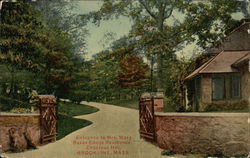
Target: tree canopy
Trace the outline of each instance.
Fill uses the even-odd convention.
[[[119,1],[105,0],[98,11],[94,11],[82,16],[83,20],[88,20],[98,25],[101,21],[116,18],[123,16],[129,17],[133,21],[133,25],[128,35],[114,42],[109,51],[109,53],[124,58],[121,60],[117,59],[123,66],[119,67],[125,72],[120,74],[120,83],[121,86],[124,80],[129,80],[129,71],[127,65],[131,66],[132,60],[126,61],[124,54],[136,54],[141,57],[149,59],[151,72],[151,90],[156,90],[164,91],[167,97],[171,98],[171,102],[178,104],[180,103],[180,96],[184,97],[182,93],[184,84],[183,79],[187,73],[198,67],[195,60],[189,61],[180,60],[175,53],[180,51],[187,45],[194,43],[205,51],[208,47],[215,46],[218,41],[222,40],[226,36],[227,30],[231,28],[237,21],[232,18],[232,14],[238,12],[241,6],[239,2],[235,0],[226,0],[202,2],[189,0],[185,1],[181,0],[172,0],[168,1],[162,0],[143,0],[131,1],[127,0],[123,1]],[[152,80],[154,79],[155,65],[156,67],[156,85]],[[147,71],[147,77],[149,77],[149,71]]]
[[[43,65],[37,61],[44,59],[43,58],[48,51],[47,47],[44,47],[43,42],[47,40],[43,33],[44,27],[42,19],[40,13],[32,9],[27,5],[23,3],[4,3],[1,12],[1,36],[0,40],[1,52],[1,63],[9,64],[18,68],[23,68],[28,69],[32,71],[37,71],[42,69]]]
[[[27,3],[21,1],[16,3],[4,2],[1,11],[1,29],[0,44],[1,48],[0,59],[0,64],[7,67],[10,74],[10,80],[7,80],[1,83],[7,86],[4,91],[10,87],[10,92],[7,93],[14,98],[20,90],[23,91],[22,88],[28,89],[31,88],[36,90],[40,93],[47,94],[54,94],[58,97],[62,97],[68,94],[73,87],[73,77],[78,71],[78,67],[81,63],[80,59],[84,59],[78,54],[74,53],[74,44],[72,41],[72,36],[68,33],[59,27],[52,26],[48,24],[49,22],[44,18],[42,13],[34,8],[28,3]],[[22,87],[21,83],[15,82],[15,76],[19,74],[23,72],[23,76],[31,74],[35,79],[30,85],[26,85],[26,87]]]
[[[237,0],[228,0],[214,1],[206,3],[198,2],[194,2],[190,0],[185,1],[179,0],[163,1],[165,0],[145,0],[131,1],[127,0],[123,1],[119,1],[105,0],[100,10],[83,16],[83,17],[88,19],[97,24],[102,20],[104,20],[121,16],[127,16],[133,20],[133,26],[130,32],[129,36],[135,39],[136,47],[140,48],[138,52],[143,52],[150,56],[156,53],[158,69],[158,88],[162,86],[164,76],[163,72],[164,56],[168,58],[176,58],[174,53],[183,47],[180,47],[190,42],[197,42],[197,44],[203,48],[207,48],[225,36],[226,29],[230,27],[230,24],[234,22],[231,16],[232,13],[237,11],[239,7]]]
[[[80,16],[73,11],[76,6],[71,3],[58,0],[51,2],[44,1],[32,2],[19,1],[15,3],[4,2],[1,12],[1,16],[0,45],[1,49],[0,56],[0,70],[8,71],[10,75],[9,80],[1,86],[4,93],[14,98],[24,86],[17,82],[17,77],[20,72],[23,79],[32,76],[35,80],[27,81],[24,89],[36,89],[39,93],[54,94],[58,97],[68,98],[76,102],[83,100],[105,101],[114,99],[135,98],[145,91],[164,91],[170,103],[179,104],[184,96],[182,92],[184,91],[184,83],[183,79],[188,72],[190,72],[208,59],[207,56],[199,57],[188,61],[180,58],[175,54],[189,44],[194,43],[204,50],[215,45],[220,40],[224,38],[229,28],[234,25],[236,21],[232,18],[232,14],[238,11],[245,6],[235,0],[226,0],[203,2],[198,2],[190,0],[138,0],[134,1],[128,0],[115,1],[111,0],[104,0],[100,9]],[[85,37],[87,33],[86,25],[88,21],[98,25],[101,21],[125,16],[132,20],[133,24],[129,33],[112,43],[109,48],[98,53],[89,61],[85,61],[83,56],[85,52]]]
[[[76,9],[76,5],[74,3],[63,1],[65,0],[55,0],[51,1],[42,1],[30,2],[31,6],[40,11],[50,28],[58,28],[62,30],[67,33],[71,38],[73,46],[73,51],[76,55],[77,53],[81,59],[83,59],[83,55],[86,53],[85,48],[86,43],[85,42],[85,38],[87,34],[86,21],[82,20],[81,21],[81,16],[75,12],[73,11]]]

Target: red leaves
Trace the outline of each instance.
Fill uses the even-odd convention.
[[[121,59],[119,63],[122,72],[117,76],[119,81],[119,85],[126,87],[133,86],[131,87],[139,86],[143,83],[143,79],[145,79],[146,72],[148,71],[148,65],[144,63],[143,64],[142,58],[136,55],[132,54],[130,54]]]

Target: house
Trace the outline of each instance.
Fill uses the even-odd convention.
[[[192,107],[193,111],[206,111],[210,108],[215,107],[218,109],[237,109],[246,108],[249,103],[250,89],[249,76],[250,38],[250,34],[248,34],[248,30],[250,27],[250,21],[243,20],[242,24],[233,30],[220,45],[216,48],[210,49],[210,53],[216,54],[212,58],[190,74],[185,78],[187,85],[187,99],[186,104]]]

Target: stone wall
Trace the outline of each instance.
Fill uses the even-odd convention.
[[[39,145],[40,141],[40,120],[39,122],[40,115],[38,114],[18,114],[4,113],[0,113],[0,151],[18,150],[22,150]]]
[[[192,153],[215,154],[221,153],[228,156],[248,154],[250,147],[250,140],[248,131],[249,129],[249,125],[247,121],[248,117],[248,113],[155,113],[156,123],[156,136],[158,146],[164,149],[173,151],[177,153]]]

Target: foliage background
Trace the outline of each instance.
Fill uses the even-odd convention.
[[[15,107],[29,107],[29,94],[34,90],[41,94],[52,94],[59,98],[67,98],[78,104],[81,100],[104,102],[111,102],[130,101],[135,102],[143,92],[164,91],[166,105],[177,111],[184,111],[183,102],[185,85],[183,79],[191,72],[209,59],[209,54],[204,55],[207,49],[221,41],[226,35],[227,31],[234,27],[239,22],[231,17],[233,13],[242,12],[247,18],[246,3],[233,0],[224,0],[208,2],[199,2],[176,0],[165,1],[161,0],[116,1],[105,0],[97,11],[93,11],[87,14],[80,15],[73,12],[76,6],[70,3],[59,0],[48,2],[43,1],[35,2],[27,2],[23,0],[16,3],[4,3],[1,13],[0,60],[0,69],[1,73],[0,84],[0,110],[9,110]],[[98,26],[101,21],[120,18],[121,16],[129,18],[133,24],[128,34],[112,42],[109,47],[98,53],[90,60],[86,60],[84,55],[88,53],[86,49],[86,39],[89,35],[87,24],[91,23]],[[195,43],[199,48],[190,59],[175,55],[186,46]],[[174,16],[176,11],[184,16],[180,18]]]

